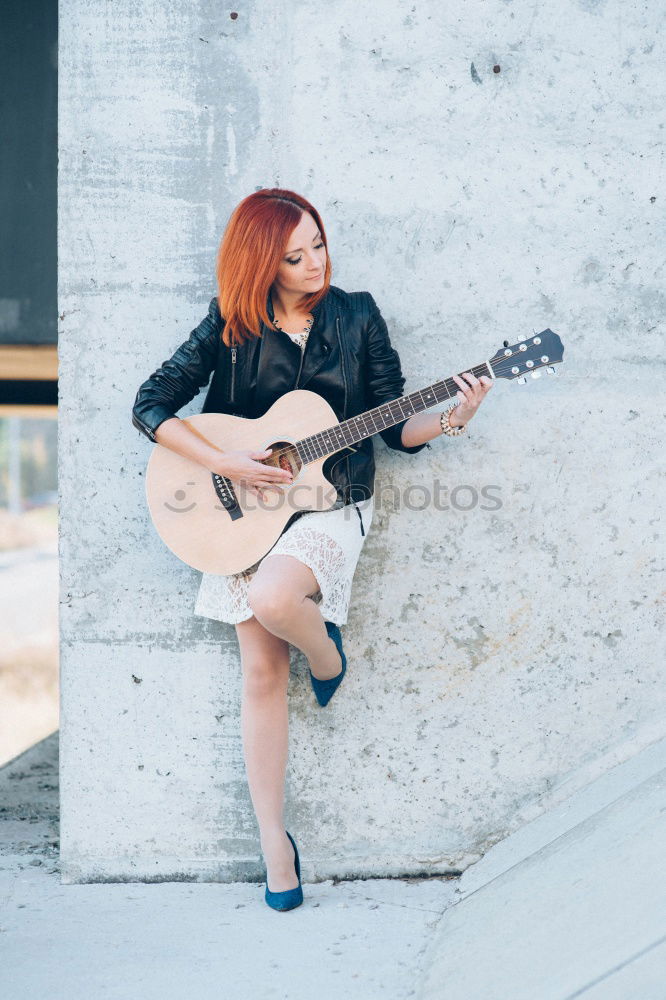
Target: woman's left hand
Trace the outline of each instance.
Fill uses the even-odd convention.
[[[470,385],[468,385],[457,375],[451,376],[461,388],[456,394],[459,404],[451,414],[451,423],[455,426],[460,426],[467,423],[475,414],[493,384],[493,380],[488,376],[482,376],[479,380],[470,372],[461,373]]]

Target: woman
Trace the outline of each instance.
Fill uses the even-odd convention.
[[[263,464],[271,450],[222,452],[200,440],[175,414],[211,380],[202,412],[226,412],[252,418],[261,416],[284,392],[305,387],[325,397],[341,421],[401,396],[405,380],[383,318],[369,292],[348,293],[330,284],[331,266],[322,218],[307,200],[291,191],[276,188],[257,191],[244,199],[233,211],[222,240],[217,263],[218,297],[211,301],[208,315],[181,346],[137,391],[132,423],[149,438],[197,462],[264,500],[293,481],[290,472]],[[265,900],[273,909],[286,910],[302,903],[298,849],[283,824],[283,803],[288,744],[287,692],[290,644],[301,650],[309,662],[311,683],[319,704],[326,705],[344,677],[346,666],[339,626],[346,624],[352,577],[373,516],[374,458],[371,436],[325,460],[322,470],[337,490],[337,501],[329,511],[296,511],[271,551],[245,572],[229,577],[203,573],[194,613],[235,624],[243,673],[241,724],[247,777],[267,870]],[[439,434],[460,435],[492,385],[490,377],[452,376],[460,387],[454,405],[444,412],[423,411],[379,432],[391,448],[414,454]]]

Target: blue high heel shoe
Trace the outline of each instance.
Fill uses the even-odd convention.
[[[300,885],[290,890],[272,892],[268,887],[268,882],[266,882],[265,895],[266,903],[272,908],[279,911],[286,911],[295,908],[303,903],[303,895],[301,883],[300,864],[298,850],[295,842],[287,830],[285,831],[294,848],[295,856],[295,871]]]
[[[342,659],[342,668],[340,673],[334,677],[326,680],[320,680],[313,675],[311,670],[309,670],[312,687],[318,702],[322,706],[326,706],[337,689],[345,675],[347,662],[342,647],[342,639],[339,627],[335,623],[328,621],[324,621],[329,637],[333,639]]]

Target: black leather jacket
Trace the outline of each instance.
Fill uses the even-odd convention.
[[[236,348],[227,348],[220,336],[224,324],[216,298],[211,299],[208,314],[178,349],[138,389],[132,413],[132,424],[154,442],[157,427],[192,399],[212,378],[201,412],[224,412],[250,418],[261,417],[281,395],[296,388],[306,388],[323,396],[341,421],[401,396],[405,382],[398,353],[391,345],[387,326],[370,292],[347,292],[332,285],[313,311],[314,319],[304,352],[282,331],[262,325],[262,337],[255,337]],[[322,471],[336,488],[338,499],[345,503],[358,502],[374,493],[375,462],[372,436],[325,459]],[[402,422],[379,432],[389,447],[412,455],[427,445],[407,447],[401,443]],[[270,293],[267,299],[267,313],[273,319]]]

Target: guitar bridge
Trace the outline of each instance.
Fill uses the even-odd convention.
[[[238,502],[233,484],[228,478],[215,473],[211,473],[214,487],[216,494],[222,505],[228,512],[233,521],[243,516],[243,512]]]

